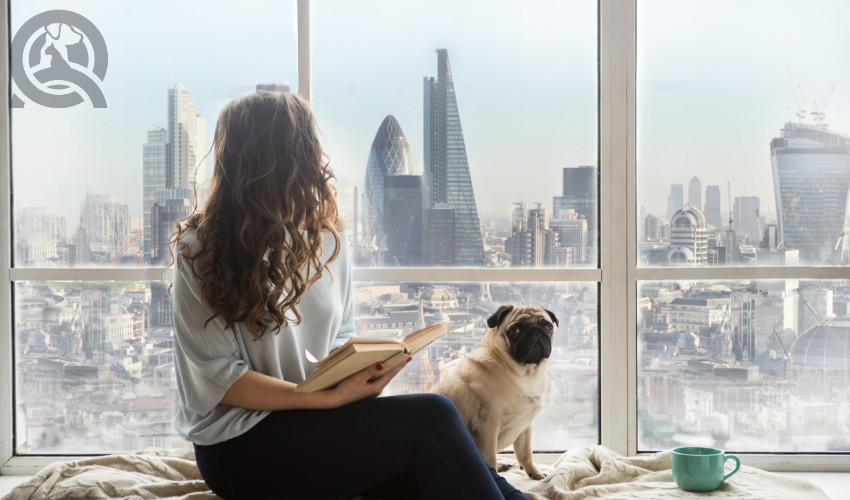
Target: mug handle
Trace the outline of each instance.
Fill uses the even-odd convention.
[[[726,480],[734,474],[740,469],[741,463],[738,457],[734,455],[725,455],[724,463],[732,458],[736,463],[734,470],[724,475],[723,480]]]

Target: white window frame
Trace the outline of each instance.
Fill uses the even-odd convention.
[[[494,282],[595,282],[599,284],[600,444],[624,455],[635,455],[637,451],[637,282],[643,280],[757,279],[850,279],[850,268],[823,267],[717,268],[637,268],[635,164],[636,94],[636,0],[599,0],[599,83],[599,168],[600,252],[598,269],[513,269],[457,268],[355,269],[354,281],[392,280],[401,281]],[[0,220],[0,270],[7,281],[0,288],[0,475],[33,474],[44,465],[73,456],[15,456],[13,444],[14,422],[13,394],[14,370],[12,343],[13,327],[12,286],[14,282],[32,280],[109,281],[155,281],[162,278],[163,268],[12,268],[11,216],[10,113],[8,98],[0,106],[0,203],[5,209]],[[850,454],[764,454],[740,454],[743,463],[775,471],[850,471]],[[310,53],[309,0],[297,0],[298,48],[298,94],[310,99]],[[0,66],[0,83],[9,90],[9,3],[3,1],[0,16],[4,32]]]

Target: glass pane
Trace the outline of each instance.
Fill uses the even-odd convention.
[[[357,263],[362,266],[597,267],[597,4],[591,0],[536,0],[519,5],[509,1],[452,2],[448,0],[415,2],[322,0],[311,3],[312,102],[332,164],[340,181],[342,204],[350,206],[349,220],[357,232]]]
[[[743,280],[699,282],[639,282],[638,451],[662,450],[681,445],[715,446],[735,452],[850,452],[850,308],[850,289],[845,281]]]
[[[176,393],[173,354],[173,330],[171,326],[171,298],[162,282],[139,283],[20,282],[15,284],[15,454],[56,454],[126,452],[149,448],[186,448],[191,445],[174,431]]]
[[[211,161],[206,159],[219,109],[229,100],[255,88],[259,84],[292,84],[296,83],[295,2],[263,0],[236,3],[174,2],[159,0],[127,4],[116,10],[113,2],[103,0],[77,4],[70,13],[67,1],[11,1],[12,55],[12,172],[14,196],[14,266],[160,265],[168,256],[162,251],[174,220],[184,217],[192,206],[195,187],[203,193],[203,184],[211,170]]]
[[[850,105],[850,94],[842,87],[850,80],[849,49],[844,20],[850,16],[850,3],[824,0],[807,2],[805,8],[792,1],[707,1],[650,0],[639,2],[637,16],[637,188],[639,251],[638,262],[644,266],[745,266],[844,265],[850,256],[850,241],[846,214],[850,174],[850,115],[843,111]]]
[[[372,282],[356,284],[356,305],[359,337],[400,338],[415,329],[437,323],[445,325],[450,332],[417,356],[385,390],[385,394],[428,392],[439,380],[447,365],[464,357],[474,349],[488,331],[487,320],[501,304],[538,305],[554,313],[560,323],[555,330],[550,360],[549,383],[544,398],[542,412],[535,418],[533,426],[533,446],[536,451],[562,451],[574,446],[593,446],[599,443],[598,350],[598,308],[596,283],[473,283]]]
[[[181,448],[189,446],[173,429],[176,396],[170,297],[163,283],[21,282],[15,284],[15,372],[16,454],[120,452],[156,447]],[[428,391],[439,379],[445,364],[471,351],[486,333],[486,320],[502,303],[541,304],[558,317],[543,411],[534,420],[534,447],[538,450],[565,450],[572,446],[598,444],[598,358],[597,283],[548,284],[512,283],[453,284],[449,283],[358,283],[355,297],[360,336],[390,338],[406,334],[423,324],[443,323],[450,333],[416,357],[384,393],[393,394]]]

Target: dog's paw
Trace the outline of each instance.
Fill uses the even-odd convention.
[[[529,467],[521,466],[519,467],[526,472],[526,473],[531,479],[540,480],[544,479],[547,475],[539,470],[535,465],[531,464]]]
[[[513,468],[516,464],[507,462],[499,462],[497,467],[496,470],[500,473],[502,473],[507,471]]]
[[[546,474],[539,471],[540,470],[536,470],[534,471],[527,471],[528,476],[533,479],[536,480],[541,480],[545,478],[546,478]]]

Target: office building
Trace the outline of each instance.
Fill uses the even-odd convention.
[[[88,193],[82,211],[81,224],[86,236],[86,243],[91,254],[91,261],[97,263],[108,263],[120,257],[131,236],[130,227],[129,206],[119,198],[110,197],[105,195],[96,195]]]
[[[694,175],[689,184],[688,198],[688,202],[696,208],[701,209],[702,207],[702,185],[700,179]]]
[[[16,211],[15,230],[15,258],[17,265],[36,265],[55,264],[68,265],[67,244],[67,231],[65,217],[61,216],[59,210],[36,207],[25,207]]]
[[[770,142],[771,161],[777,210],[779,238],[786,249],[800,249],[800,257],[802,265],[827,265],[836,264],[841,255],[848,190],[850,186],[850,136],[828,129],[825,125],[788,122],[782,130],[780,136]]]
[[[166,175],[166,188],[194,188],[205,181],[206,173],[201,161],[205,153],[205,120],[203,115],[196,114],[195,104],[190,101],[189,92],[183,85],[175,84],[168,92],[168,151]]]
[[[189,199],[181,197],[167,199],[161,202],[155,202],[151,210],[151,243],[152,248],[151,259],[151,264],[170,265],[172,258],[168,244],[169,240],[176,229],[176,223],[188,217],[192,210],[192,205]]]
[[[365,255],[366,261],[373,265],[384,265],[384,254],[386,245],[384,227],[384,184],[387,177],[399,175],[407,176],[411,174],[410,166],[411,162],[409,145],[400,125],[394,116],[388,114],[380,125],[373,140],[368,158],[362,197],[362,230],[360,236],[362,243],[361,248]],[[419,212],[423,210],[420,205]]]
[[[579,252],[584,256],[595,256],[598,237],[598,213],[597,192],[598,174],[595,166],[580,166],[563,168],[563,180],[562,195],[553,199],[553,219],[565,219],[570,218],[567,214],[571,209],[580,217],[586,220],[587,226],[587,247]]]
[[[143,248],[147,260],[150,261],[151,249],[151,209],[155,201],[156,192],[166,189],[166,176],[168,152],[168,131],[163,128],[147,131],[147,141],[143,146]]]
[[[732,220],[733,218],[733,228],[738,232],[750,236],[756,237],[760,236],[762,231],[760,217],[760,198],[757,196],[742,196],[734,199]]]
[[[706,194],[704,208],[704,212],[708,225],[718,229],[722,226],[721,209],[721,198],[720,187],[717,185],[708,185],[706,188]]]
[[[672,221],[673,215],[684,206],[683,184],[673,184],[671,187],[670,194],[668,197],[667,212],[666,216],[668,221]]]
[[[671,221],[671,237],[667,257],[668,262],[672,264],[697,266],[707,264],[708,258],[708,236],[706,228],[706,220],[704,214],[698,209],[689,203],[675,213]]]
[[[386,246],[385,265],[394,266],[415,266],[421,264],[422,250],[422,177],[418,175],[395,175],[384,178],[383,201],[383,228],[386,239]]]
[[[438,64],[437,77],[424,77],[424,133],[425,159],[424,178],[425,230],[427,234],[434,234],[436,230],[430,219],[434,207],[445,206],[454,211],[454,256],[452,264],[466,266],[481,266],[485,265],[482,237],[459,112],[448,55],[446,49],[437,49]],[[426,242],[426,264],[434,265],[444,258],[446,249],[442,247],[435,247],[436,242],[428,238]],[[444,227],[446,220],[441,220],[437,225]],[[439,216],[445,216],[444,210]]]

